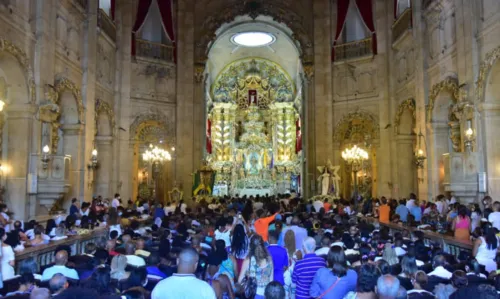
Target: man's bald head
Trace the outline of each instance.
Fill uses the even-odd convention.
[[[66,265],[66,264],[68,260],[68,254],[65,250],[61,250],[57,252],[55,256],[55,264],[58,265]]]
[[[182,274],[191,274],[195,272],[196,270],[199,258],[198,252],[193,248],[189,247],[182,250],[179,255],[177,259],[178,268],[178,272]]]
[[[68,287],[68,285],[67,278],[63,275],[59,273],[53,275],[49,282],[49,287],[52,293],[55,294],[59,293]]]
[[[307,253],[314,253],[316,247],[316,243],[315,239],[311,237],[307,237],[303,242],[303,248],[306,254]]]

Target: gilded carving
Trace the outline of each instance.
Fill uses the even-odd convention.
[[[111,136],[115,137],[115,127],[116,125],[115,120],[115,116],[113,110],[110,105],[106,102],[99,99],[98,98],[95,102],[95,111],[94,120],[95,128],[94,126],[95,133],[94,131],[94,136],[97,136],[98,132],[98,118],[101,113],[103,113],[107,115],[110,123],[111,132]]]
[[[475,99],[478,103],[484,100],[484,97],[486,80],[491,69],[500,57],[500,46],[487,53],[485,58],[481,64],[477,81],[476,82],[475,95]]]
[[[57,99],[56,103],[60,105],[60,98],[61,94],[65,91],[70,91],[75,99],[77,106],[78,113],[79,117],[79,121],[80,123],[84,123],[84,108],[80,90],[76,85],[75,83],[70,80],[66,78],[62,77],[57,80],[55,85],[54,88],[57,95]]]
[[[202,83],[204,79],[205,75],[205,64],[203,63],[196,63],[194,68],[195,70],[194,76],[196,84],[197,83]]]
[[[448,77],[446,79],[434,85],[431,89],[429,97],[429,102],[427,106],[427,122],[432,122],[432,113],[434,108],[434,104],[437,97],[441,91],[446,90],[450,91],[452,93],[453,99],[455,103],[460,99],[460,90],[457,83],[456,79]]]
[[[25,52],[15,45],[9,41],[5,39],[0,37],[0,52],[6,52],[14,56],[21,66],[27,75],[27,82],[31,104],[35,102],[35,83],[34,79],[33,72],[29,63],[28,57]]]
[[[415,101],[413,98],[409,98],[401,103],[398,108],[398,110],[396,113],[394,124],[395,124],[394,128],[397,135],[399,132],[399,128],[401,121],[401,117],[404,111],[406,110],[410,110],[412,114],[413,120],[416,120],[416,108]]]
[[[169,119],[159,111],[155,110],[148,111],[150,112],[140,114],[136,116],[134,121],[130,127],[130,139],[132,140],[141,141],[141,133],[145,128],[150,127],[156,127],[161,129],[165,137],[165,141],[169,144],[175,144],[175,120]]]
[[[314,67],[313,63],[304,63],[303,67],[305,76],[308,82],[311,82],[314,76]]]
[[[378,139],[379,135],[379,127],[378,122],[374,116],[371,113],[356,109],[356,111],[346,114],[336,125],[334,129],[334,142],[345,142],[358,143],[367,142],[374,139]]]
[[[207,59],[207,50],[216,38],[216,31],[224,24],[233,22],[239,16],[249,15],[253,19],[260,15],[268,16],[278,23],[282,23],[293,31],[292,39],[296,40],[301,52],[301,56],[304,62],[312,62],[314,56],[312,42],[310,36],[305,30],[306,26],[304,23],[305,19],[302,15],[295,12],[289,7],[289,1],[276,1],[252,0],[250,1],[235,1],[229,5],[226,5],[211,16],[205,17],[205,21],[201,25],[202,30],[198,33],[196,38],[197,42],[195,52],[196,61],[204,63]]]

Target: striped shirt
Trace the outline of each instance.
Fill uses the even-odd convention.
[[[316,273],[320,268],[326,267],[326,263],[324,259],[320,257],[313,253],[309,253],[311,254],[306,254],[302,260],[297,261],[293,271],[292,278],[292,282],[296,284],[296,299],[307,299],[311,298],[309,294],[311,284]]]

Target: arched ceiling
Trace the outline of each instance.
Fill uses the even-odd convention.
[[[291,33],[290,29],[283,25],[275,22],[269,17],[259,16],[254,20],[247,16],[237,17],[234,22],[224,25],[216,32],[217,38],[210,48],[207,65],[210,78],[210,82],[214,80],[223,68],[234,61],[250,57],[257,57],[270,60],[280,65],[288,74],[294,82],[300,70],[299,51],[291,38]],[[231,38],[234,34],[249,31],[262,31],[271,33],[276,37],[276,41],[272,45],[268,46],[252,48],[246,47],[238,47],[231,42]]]

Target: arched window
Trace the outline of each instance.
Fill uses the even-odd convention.
[[[370,36],[368,29],[367,29],[361,16],[355,1],[350,1],[345,23],[342,34],[342,41],[345,43],[364,39]]]
[[[108,16],[111,16],[111,0],[99,0],[99,8],[103,10]]]
[[[149,8],[148,14],[139,32],[141,39],[153,42],[164,44],[170,44],[172,43],[166,35],[165,31],[162,24],[162,19],[157,0],[153,0]]]
[[[397,17],[399,17],[406,9],[410,8],[410,1],[412,0],[398,0],[397,3],[397,7],[396,9],[397,13]]]

